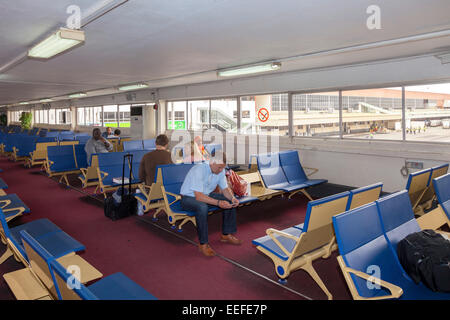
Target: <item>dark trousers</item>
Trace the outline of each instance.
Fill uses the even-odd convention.
[[[195,197],[186,196],[182,196],[181,203],[182,208],[187,211],[196,212],[195,216],[197,227],[198,236],[200,244],[208,243],[208,212],[211,207],[215,207],[206,203],[196,200]],[[223,210],[222,215],[222,234],[228,234],[235,233],[237,228],[236,227],[236,209],[234,208]],[[209,197],[219,200],[230,202],[223,194],[211,193]]]

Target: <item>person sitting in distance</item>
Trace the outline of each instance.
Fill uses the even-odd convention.
[[[112,135],[112,129],[111,127],[107,127],[106,132],[104,132],[100,135],[104,138],[108,138],[108,136]]]
[[[89,165],[90,163],[91,155],[95,153],[106,153],[113,150],[113,145],[108,140],[103,137],[102,138],[101,132],[99,128],[94,128],[93,131],[93,136],[87,142],[85,146],[85,150],[87,155],[87,161]]]
[[[139,176],[140,180],[145,182],[146,185],[151,186],[154,181],[156,170],[157,165],[172,164],[171,154],[168,150],[169,138],[164,134],[162,134],[157,136],[155,140],[156,150],[146,153],[143,157],[140,163],[139,170]]]

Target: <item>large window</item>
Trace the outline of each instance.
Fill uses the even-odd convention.
[[[343,134],[347,138],[375,139],[396,140],[402,140],[402,93],[401,88],[380,88],[376,89],[342,91]]]
[[[241,132],[243,133],[279,135],[283,136],[289,134],[288,103],[288,95],[284,92],[283,94],[269,95],[262,95],[241,97]]]
[[[119,105],[119,126],[123,128],[125,127],[128,128],[130,127],[131,123],[130,113],[131,107],[130,105]]]
[[[101,120],[102,114],[102,108],[101,106],[99,107],[90,107],[84,108],[85,124],[87,126],[102,126],[102,118]]]
[[[54,124],[52,125],[56,124],[56,114],[55,109],[49,109],[48,112],[49,122],[47,123],[52,124]]]
[[[116,128],[118,125],[117,110],[118,106],[116,105],[107,105],[103,106],[103,126]]]
[[[293,136],[339,136],[339,92],[322,92],[320,93],[294,94],[292,97],[293,119]]]
[[[92,126],[102,126],[102,107],[100,106],[98,107],[91,107],[77,108],[77,124],[79,125]]]
[[[187,129],[186,120],[186,111],[187,101],[178,101],[174,102],[169,102],[168,104],[167,117],[167,127],[168,129],[179,130],[183,130]]]
[[[406,133],[406,140],[438,142],[450,142],[450,82],[443,84],[436,84],[405,87],[406,117],[405,121]]]
[[[237,128],[237,99],[215,99],[211,101],[211,108],[210,112],[211,116],[211,127],[223,132],[236,132]]]
[[[208,129],[210,126],[210,100],[195,100],[191,101],[188,101],[188,130],[195,130]]]
[[[65,108],[63,109],[56,109],[56,118],[57,124],[71,124],[71,112],[69,108]]]

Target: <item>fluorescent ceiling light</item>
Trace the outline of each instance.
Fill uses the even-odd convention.
[[[39,43],[33,47],[28,51],[28,56],[32,58],[37,58],[46,59],[50,58],[71,48],[84,42],[85,38],[84,31],[68,29],[64,28],[60,28],[60,29],[44,40]]]
[[[78,98],[83,97],[88,95],[85,93],[76,93],[74,94],[69,95],[70,98]]]
[[[217,72],[218,76],[225,77],[235,76],[242,75],[258,73],[279,70],[281,67],[281,63],[277,62],[272,62],[274,63],[270,63],[264,64],[251,66],[239,68],[224,70],[220,70]]]
[[[149,87],[148,86],[147,84],[142,83],[140,84],[128,85],[119,87],[118,89],[122,91],[135,90],[145,88]]]
[[[29,102],[20,102],[19,105],[25,105],[29,104]]]
[[[41,99],[43,100],[39,100],[39,102],[50,102],[54,100],[51,99]]]
[[[437,58],[442,61],[440,62],[443,64],[449,64],[450,62],[450,51],[449,53],[439,54],[435,56]]]

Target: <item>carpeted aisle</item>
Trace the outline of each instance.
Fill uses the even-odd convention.
[[[85,245],[87,250],[81,255],[105,275],[121,271],[140,284],[159,299],[208,299],[292,300],[303,298],[284,288],[218,257],[210,258],[202,256],[194,245],[175,235],[191,238],[196,241],[196,233],[192,225],[187,225],[181,234],[172,231],[163,216],[156,224],[168,230],[173,234],[145,222],[134,216],[114,222],[104,217],[102,205],[96,200],[91,200],[76,190],[70,189],[39,173],[39,168],[26,169],[20,164],[0,158],[0,167],[4,170],[0,175],[9,186],[6,193],[16,193],[31,208],[31,212],[14,223],[18,224],[40,218],[48,218],[73,237]],[[291,202],[283,199],[276,199],[239,209],[238,220],[238,235],[246,241],[240,248],[218,242],[217,238],[220,230],[220,213],[210,217],[210,234],[211,244],[219,253],[227,256],[249,267],[257,267],[272,279],[276,280],[271,262],[261,255],[251,245],[251,240],[256,236],[262,235],[267,226],[284,227],[299,223],[304,219],[305,200],[299,197]],[[0,267],[1,274],[23,267],[11,258]],[[2,278],[0,299],[14,299],[12,295],[7,289]],[[304,295],[319,299],[324,299],[319,295],[315,296],[305,287],[300,286],[299,291]],[[347,291],[342,282],[340,290]],[[332,268],[336,265],[334,259]]]

